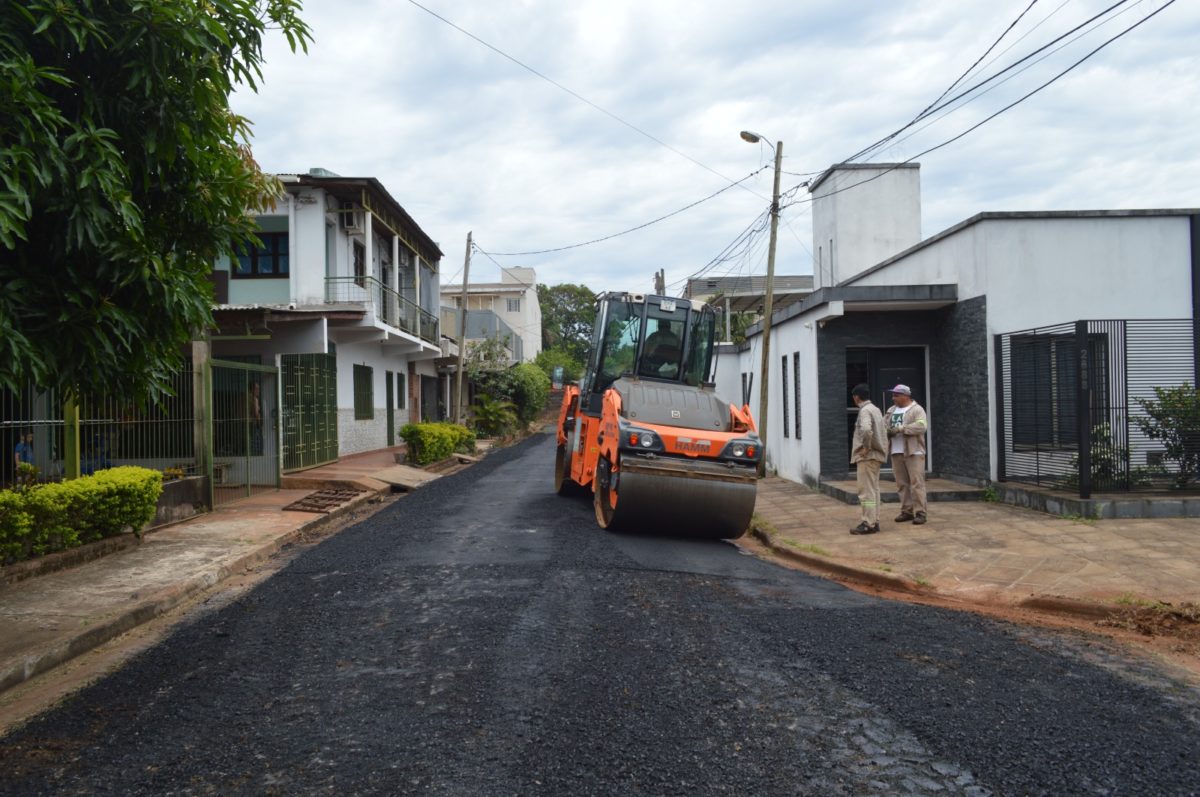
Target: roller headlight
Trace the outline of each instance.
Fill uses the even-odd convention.
[[[753,438],[733,440],[726,444],[721,453],[721,459],[740,461],[746,463],[756,462],[762,457],[761,441]]]
[[[638,428],[623,427],[621,448],[644,452],[660,452],[664,446],[662,440],[654,431]]]

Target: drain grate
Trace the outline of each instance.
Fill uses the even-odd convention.
[[[352,489],[324,489],[312,493],[297,501],[282,508],[284,510],[320,513],[327,513],[360,495],[363,491]]]

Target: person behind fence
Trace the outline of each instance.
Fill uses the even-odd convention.
[[[858,410],[853,436],[851,461],[856,467],[858,493],[861,512],[861,522],[849,532],[858,535],[875,533],[880,530],[878,518],[879,508],[879,475],[882,464],[887,458],[888,444],[883,416],[880,411],[869,399],[870,392],[867,384],[858,384],[851,390],[851,397]]]
[[[915,525],[925,524],[927,519],[925,475],[927,419],[925,411],[912,397],[911,389],[907,385],[899,384],[892,389],[893,403],[887,411],[888,426],[887,433],[891,441],[890,448],[891,461],[901,504],[901,513],[894,518],[897,523],[911,521]]]
[[[250,381],[247,397],[247,415],[250,426],[251,438],[250,444],[251,448],[250,455],[261,455],[263,443],[262,434],[262,411],[260,385],[257,381]]]
[[[34,462],[34,453],[33,448],[34,436],[32,432],[27,430],[19,435],[17,444],[14,450],[14,467],[18,468],[22,463],[32,465]]]

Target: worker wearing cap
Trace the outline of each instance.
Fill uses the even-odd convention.
[[[855,464],[859,501],[861,509],[861,522],[850,530],[851,534],[860,535],[876,533],[880,530],[878,519],[879,489],[879,474],[881,466],[887,459],[888,441],[885,430],[885,422],[879,409],[869,400],[870,390],[868,384],[858,384],[852,390],[851,397],[858,410],[853,436],[851,462]]]
[[[911,390],[907,385],[897,384],[891,391],[894,403],[886,412],[887,432],[890,439],[890,457],[901,504],[901,513],[895,518],[896,522],[913,522],[915,526],[923,524],[927,521],[925,475],[927,418],[924,409],[913,400]]]

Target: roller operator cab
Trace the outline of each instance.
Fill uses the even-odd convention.
[[[598,524],[604,528],[718,538],[738,538],[748,528],[754,508],[758,465],[764,454],[750,410],[718,399],[711,381],[716,321],[714,310],[703,302],[643,294],[608,293],[598,296],[591,348],[584,376],[578,385],[566,385],[559,418],[555,484],[558,493],[591,490]]]

